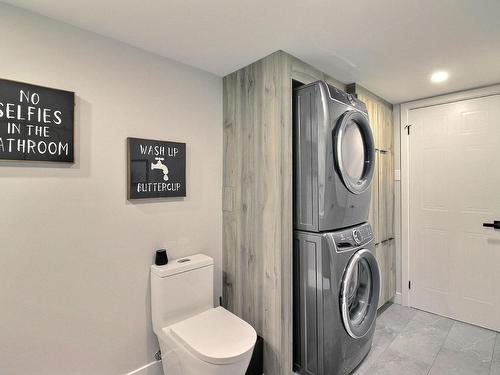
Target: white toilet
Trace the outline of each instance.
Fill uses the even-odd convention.
[[[158,338],[162,355],[163,370],[166,375],[244,375],[250,362],[257,336],[253,327],[238,317],[221,307],[213,308],[213,278],[214,266],[213,259],[203,254],[199,254],[174,260],[163,266],[151,265],[151,293],[153,329]]]

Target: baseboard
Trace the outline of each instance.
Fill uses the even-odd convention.
[[[161,361],[155,361],[141,367],[126,374],[124,375],[163,375],[163,371]]]
[[[393,298],[393,303],[402,305],[402,296],[401,292],[396,292],[395,296]]]

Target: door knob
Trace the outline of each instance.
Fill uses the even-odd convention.
[[[483,227],[488,227],[496,229],[500,229],[500,221],[494,220],[494,222],[492,223],[483,223]]]

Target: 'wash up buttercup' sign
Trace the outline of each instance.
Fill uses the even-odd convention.
[[[134,138],[128,138],[128,162],[129,166],[128,177],[128,199],[147,198],[176,197],[186,197],[186,144],[182,143]]]

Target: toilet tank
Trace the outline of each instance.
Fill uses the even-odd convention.
[[[190,317],[214,307],[213,304],[213,283],[214,263],[212,258],[202,254],[197,254],[192,256],[171,260],[167,265],[161,266],[151,265],[151,301],[153,330],[157,334],[165,327]]]

